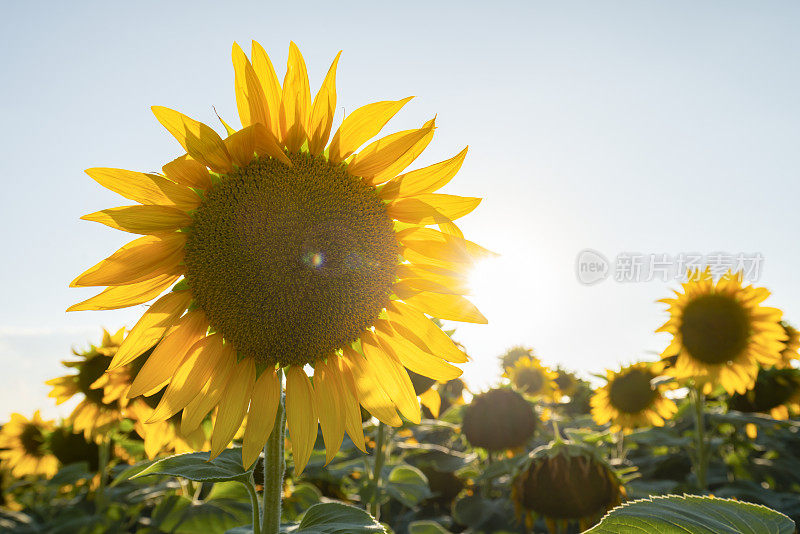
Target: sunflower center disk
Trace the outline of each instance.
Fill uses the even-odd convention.
[[[103,401],[104,393],[103,388],[93,388],[90,386],[102,376],[112,361],[111,357],[103,355],[97,355],[88,359],[81,364],[77,379],[79,389],[89,401],[96,405],[105,406],[112,406],[114,403],[106,405]]]
[[[518,370],[515,379],[515,385],[524,392],[531,394],[535,394],[541,391],[545,384],[545,378],[540,370],[533,368],[525,368]]]
[[[691,356],[707,364],[723,364],[736,359],[747,347],[750,334],[749,317],[745,309],[733,298],[721,295],[706,295],[697,298],[687,305],[683,313],[683,318],[680,330],[684,345]]]
[[[40,429],[35,424],[27,424],[19,435],[20,443],[27,454],[33,456],[41,456],[44,443],[44,437]]]
[[[342,166],[331,166],[324,158],[291,153],[292,168],[272,159],[258,159],[226,176],[210,190],[195,215],[185,248],[186,278],[197,304],[206,312],[212,326],[237,348],[241,356],[249,356],[265,364],[298,365],[315,362],[357,339],[362,331],[371,325],[388,302],[400,251],[392,222],[372,187],[347,174]]]
[[[621,412],[630,414],[639,412],[649,407],[659,393],[652,387],[650,382],[653,377],[651,374],[640,370],[634,369],[623,375],[616,377],[610,385],[609,395],[612,406]]]

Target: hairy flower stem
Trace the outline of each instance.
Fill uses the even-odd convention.
[[[264,481],[263,510],[261,516],[261,526],[262,534],[279,534],[281,520],[281,501],[283,490],[283,482],[285,467],[284,445],[286,420],[285,419],[285,401],[282,395],[278,405],[274,427],[264,449]],[[282,389],[283,375],[279,369],[278,374],[279,389]]]
[[[251,474],[247,484],[245,484],[251,503],[253,534],[261,534],[260,508],[254,480],[252,474]]]
[[[376,520],[380,518],[380,479],[385,459],[385,443],[386,425],[380,421],[377,431],[376,444],[374,452],[374,464],[373,469],[372,482],[374,489],[371,500],[369,504],[369,511]]]
[[[698,480],[698,484],[701,491],[707,491],[708,450],[708,444],[706,438],[704,418],[705,402],[704,394],[695,387],[690,388],[692,398],[695,416],[696,438],[695,472]]]

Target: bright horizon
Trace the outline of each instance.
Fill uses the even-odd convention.
[[[485,198],[477,210],[459,222],[468,238],[502,255],[477,268],[474,300],[491,324],[457,326],[456,335],[472,358],[463,377],[474,391],[498,382],[497,356],[513,345],[532,346],[545,364],[575,369],[582,377],[660,353],[668,337],[653,332],[667,317],[658,300],[679,286],[674,279],[622,283],[611,278],[586,286],[576,276],[576,257],[586,248],[599,252],[614,266],[618,256],[705,255],[760,255],[758,283],[774,292],[765,304],[782,308],[788,321],[800,325],[800,288],[792,266],[800,262],[800,253],[795,249],[800,127],[800,36],[796,31],[800,5],[787,2],[676,2],[668,5],[588,2],[508,2],[498,6],[407,2],[404,7],[354,3],[318,4],[299,12],[260,3],[149,2],[113,6],[100,2],[4,5],[0,22],[4,81],[0,90],[6,127],[0,135],[6,197],[0,215],[6,259],[0,265],[5,292],[0,314],[0,422],[14,411],[66,416],[71,405],[56,407],[43,381],[62,375],[71,349],[99,342],[102,328],[132,327],[144,307],[105,312],[64,312],[93,291],[67,288],[72,278],[124,244],[129,236],[78,217],[126,202],[93,182],[82,170],[96,165],[151,171],[180,154],[178,145],[151,115],[150,105],[168,105],[221,130],[213,110],[234,123],[236,116],[230,50],[234,40],[247,50],[251,39],[261,41],[282,77],[290,39],[304,52],[314,93],[340,49],[337,126],[343,114],[371,101],[416,96],[382,133],[414,127],[437,115],[437,136],[412,169],[449,158],[470,145],[464,167],[444,192]]]

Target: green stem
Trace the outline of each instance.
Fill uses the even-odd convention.
[[[491,478],[487,478],[484,482],[482,489],[484,499],[490,499],[493,482]],[[487,466],[490,467],[494,463],[494,459],[492,451],[487,450]]]
[[[708,447],[705,430],[704,417],[704,411],[705,399],[704,394],[695,387],[691,387],[691,392],[694,409],[696,432],[696,462],[695,469],[700,491],[707,491]]]
[[[98,515],[102,513],[106,505],[105,493],[106,485],[106,472],[109,464],[111,444],[112,441],[110,437],[104,437],[101,442],[98,451],[98,472],[100,479],[95,499],[96,510]]]
[[[250,499],[252,512],[252,520],[253,534],[261,534],[260,513],[259,501],[255,486],[254,478],[251,473],[249,480],[244,484],[247,490]]]
[[[383,468],[385,459],[384,453],[385,443],[386,425],[381,422],[378,424],[376,443],[374,454],[375,456],[373,469],[372,482],[374,490],[369,506],[369,511],[376,520],[380,518],[380,482],[381,472]]]
[[[269,438],[264,448],[264,484],[263,511],[261,515],[261,525],[263,534],[279,534],[281,519],[281,501],[283,490],[283,481],[285,469],[284,443],[285,437],[285,401],[282,394],[277,410],[275,423]],[[278,371],[279,390],[282,390],[283,375],[281,370]]]

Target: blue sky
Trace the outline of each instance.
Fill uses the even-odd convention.
[[[0,10],[0,104],[5,125],[0,134],[4,192],[0,220],[5,257],[0,266],[4,289],[0,315],[0,420],[12,411],[66,414],[47,398],[43,380],[61,374],[60,362],[72,348],[99,340],[100,328],[131,325],[143,309],[65,314],[66,307],[90,293],[66,287],[76,274],[122,245],[129,236],[79,219],[81,215],[126,202],[96,185],[82,169],[106,166],[152,171],[179,154],[179,147],[150,114],[150,105],[168,105],[216,126],[213,105],[224,118],[236,120],[230,44],[260,40],[280,70],[293,39],[306,57],[313,90],[318,87],[335,53],[343,49],[338,74],[338,105],[348,112],[370,101],[418,95],[387,128],[386,132],[417,126],[437,113],[437,135],[418,165],[441,161],[470,145],[467,161],[446,192],[485,197],[483,204],[461,224],[469,237],[503,255],[480,270],[475,298],[491,322],[488,326],[460,326],[456,334],[473,357],[464,374],[475,390],[497,380],[496,356],[513,344],[531,345],[547,364],[561,363],[584,374],[640,358],[663,348],[667,337],[652,332],[666,317],[656,299],[667,295],[676,282],[579,284],[575,275],[575,255],[592,247],[612,259],[619,253],[758,252],[764,257],[760,283],[774,291],[769,302],[784,309],[788,319],[800,323],[800,285],[793,270],[800,257],[795,245],[800,150],[800,35],[796,30],[800,9],[796,2],[496,2],[313,3],[221,2],[5,2]]]

